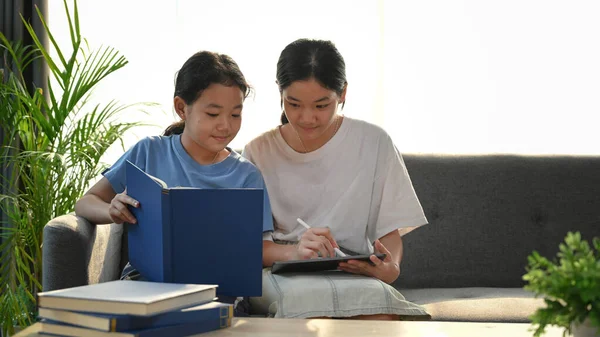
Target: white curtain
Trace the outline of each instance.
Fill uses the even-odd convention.
[[[290,42],[301,37],[331,39],[346,59],[349,88],[344,114],[378,124],[389,131],[401,152],[465,153],[588,154],[600,154],[597,117],[600,110],[600,46],[598,42],[600,1],[507,0],[503,1],[389,0],[311,0],[299,1],[223,0],[217,1],[79,0],[82,32],[92,46],[111,45],[121,51],[131,63],[108,78],[96,92],[95,99],[100,102],[115,98],[125,103],[147,101],[161,103],[146,119],[159,126],[140,129],[127,137],[128,147],[141,137],[159,133],[175,119],[171,106],[175,72],[192,53],[203,49],[226,53],[233,57],[255,89],[255,96],[246,101],[242,130],[230,146],[240,148],[252,138],[277,125],[280,113],[278,92],[275,82],[275,68],[280,51]],[[61,1],[49,1],[50,25],[61,43],[69,43]],[[123,152],[117,148],[105,161],[112,162]],[[141,118],[137,113],[127,118]]]

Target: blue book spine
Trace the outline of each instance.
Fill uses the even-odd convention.
[[[173,325],[159,328],[136,331],[132,331],[132,335],[136,337],[162,337],[183,336],[187,336],[212,331],[229,327],[231,324],[230,320],[219,319],[217,320],[211,320],[199,321],[191,323],[178,325]]]
[[[214,308],[198,310],[168,312],[151,316],[139,316],[125,315],[111,318],[110,323],[111,328],[110,331],[114,332],[118,332],[147,329],[152,328],[158,328],[175,325],[182,325],[201,322],[199,321],[218,322],[220,327],[224,327],[229,325],[233,316],[233,305],[229,304],[221,304]]]
[[[161,281],[170,283],[174,282],[172,269],[174,264],[173,258],[173,251],[171,218],[171,198],[169,189],[162,189],[161,193],[162,237],[163,260],[162,279]]]

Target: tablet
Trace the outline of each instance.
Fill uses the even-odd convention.
[[[323,258],[317,258],[304,260],[300,260],[278,261],[274,263],[271,270],[272,274],[278,274],[294,272],[313,272],[331,270],[336,270],[340,262],[351,260],[355,260],[366,261],[372,264],[369,257],[374,254],[367,254],[369,255],[358,255],[341,257]],[[375,254],[382,261],[386,256],[386,254]]]

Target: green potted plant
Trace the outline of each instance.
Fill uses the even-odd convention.
[[[545,331],[545,326],[552,325],[564,327],[564,335],[572,333],[574,337],[591,336],[600,336],[600,238],[593,238],[591,247],[587,241],[583,240],[579,232],[568,232],[564,242],[559,245],[559,251],[556,258],[551,261],[534,251],[528,258],[527,273],[522,277],[526,282],[525,289],[531,291],[538,297],[544,297],[545,307],[539,308],[530,318],[535,328],[534,336],[541,336]]]
[[[119,117],[127,107],[113,101],[96,105],[89,105],[92,91],[102,79],[126,65],[127,61],[119,52],[110,47],[91,49],[81,35],[77,2],[73,3],[72,12],[65,0],[64,5],[69,25],[70,43],[66,48],[57,44],[40,11],[36,7],[37,13],[56,56],[52,56],[30,24],[21,16],[23,24],[34,42],[33,46],[25,46],[19,41],[10,41],[0,32],[0,60],[3,70],[0,74],[0,126],[3,136],[0,152],[0,164],[9,167],[1,167],[0,185],[5,193],[0,195],[0,208],[8,220],[0,224],[0,232],[3,239],[0,249],[0,333],[13,334],[15,326],[26,327],[36,320],[36,293],[41,290],[41,251],[43,226],[54,217],[72,212],[76,201],[106,166],[100,161],[108,148],[121,142],[125,133],[141,123],[119,122]],[[41,59],[49,71],[46,93],[40,88],[29,88],[23,75],[34,59]]]

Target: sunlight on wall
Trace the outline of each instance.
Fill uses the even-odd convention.
[[[108,78],[97,91],[95,97],[100,102],[115,98],[125,103],[144,101],[159,102],[161,108],[144,117],[160,127],[140,129],[127,137],[127,148],[142,136],[159,133],[175,119],[171,106],[175,72],[192,53],[204,49],[227,53],[235,59],[257,92],[245,104],[243,127],[231,146],[239,149],[252,138],[277,125],[280,113],[278,92],[275,82],[275,67],[280,51],[290,42],[301,37],[331,39],[346,59],[349,84],[345,114],[381,125],[389,132],[402,152],[485,153],[600,154],[596,129],[600,107],[600,45],[596,43],[600,22],[595,17],[600,8],[597,1],[509,1],[498,2],[429,0],[425,1],[377,1],[309,0],[301,3],[274,1],[152,1],[80,0],[82,31],[92,45],[111,45],[121,51],[131,63]],[[65,44],[69,42],[61,1],[50,1],[50,26]],[[106,157],[107,162],[115,161],[123,151],[117,148]],[[128,118],[140,118],[138,113]]]
[[[393,137],[409,151],[438,152],[484,152],[600,154],[597,129],[600,106],[600,45],[593,43],[600,28],[600,21],[596,20],[600,3],[593,1],[564,2],[558,1],[511,1],[464,1],[386,2],[386,13],[396,13],[393,20],[386,20],[385,39],[392,47],[386,50],[385,112],[386,126],[394,125]]]

